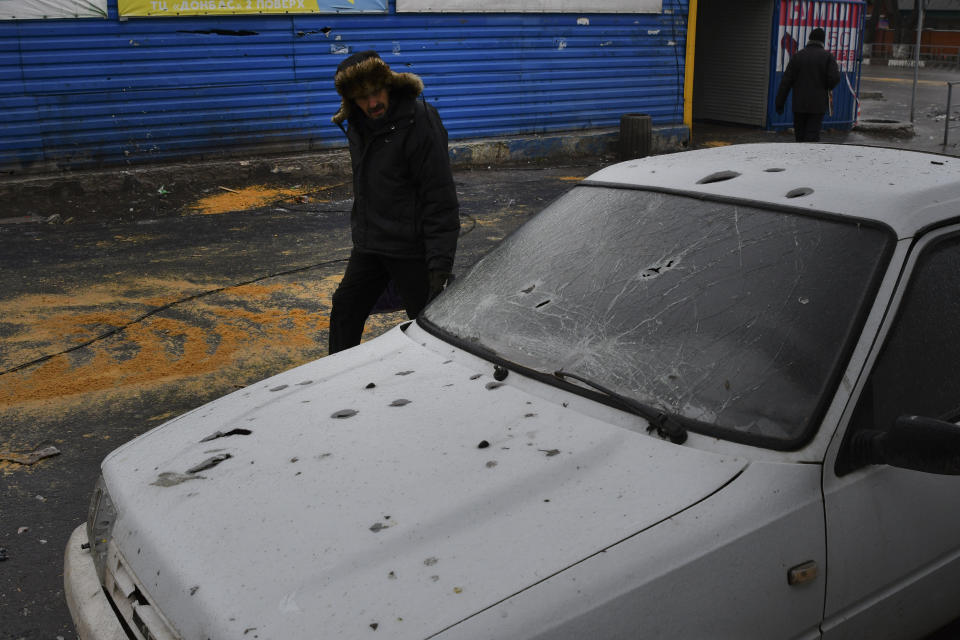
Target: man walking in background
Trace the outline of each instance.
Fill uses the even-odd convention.
[[[451,274],[459,231],[459,207],[448,155],[447,134],[434,107],[419,98],[424,85],[416,74],[393,72],[374,50],[348,56],[337,68],[334,83],[343,103],[332,119],[348,137],[352,162],[354,199],[351,220],[353,247],[343,279],[333,295],[329,336],[329,354],[359,345],[367,317],[389,282],[393,282],[409,318],[416,318],[428,301],[441,292]]]
[[[777,114],[783,113],[787,95],[792,91],[792,104],[795,138],[796,142],[819,142],[823,116],[828,110],[831,91],[842,80],[835,57],[825,49],[825,31],[821,28],[814,28],[811,33],[806,47],[792,56],[783,74],[776,97],[775,105]]]

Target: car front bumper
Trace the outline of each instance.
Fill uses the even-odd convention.
[[[65,550],[64,581],[66,600],[80,640],[129,640],[99,581],[89,549],[83,548],[87,541],[86,525],[80,525],[72,533]]]

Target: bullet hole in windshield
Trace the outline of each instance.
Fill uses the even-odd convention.
[[[661,272],[672,268],[677,263],[671,259],[666,262],[666,263],[649,267],[640,274],[641,278],[648,278],[655,277],[661,274]]]
[[[241,428],[236,428],[226,432],[218,431],[200,440],[201,443],[211,441],[220,438],[242,435],[252,435],[252,430]]]

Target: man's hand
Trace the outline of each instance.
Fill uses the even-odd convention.
[[[428,282],[429,286],[428,301],[433,299],[442,292],[450,278],[450,273],[446,271],[436,270],[428,270]]]

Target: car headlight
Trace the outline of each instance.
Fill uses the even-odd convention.
[[[116,509],[109,494],[102,475],[101,474],[96,483],[90,505],[87,523],[87,532],[91,555],[100,581],[104,582],[108,546],[112,536],[113,529],[117,516]]]

